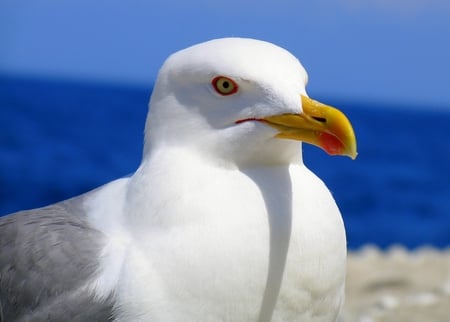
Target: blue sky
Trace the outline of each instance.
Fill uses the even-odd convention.
[[[429,108],[445,107],[450,109],[450,0],[319,0],[315,1],[287,0],[231,0],[219,1],[197,0],[193,1],[107,0],[0,0],[0,72],[57,78],[128,83],[149,86],[153,83],[160,65],[171,52],[208,39],[230,36],[252,37],[273,42],[288,49],[300,59],[310,74],[308,89],[311,96],[396,104]]]

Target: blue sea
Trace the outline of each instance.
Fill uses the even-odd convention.
[[[45,205],[78,195],[114,179],[134,172],[140,161],[143,142],[143,130],[151,89],[127,86],[94,84],[4,76],[0,76],[0,215]],[[438,109],[430,106],[401,106],[340,100],[324,97],[315,97],[344,111],[353,124],[357,136],[359,157],[354,161],[343,157],[330,157],[315,147],[304,145],[304,162],[327,183],[342,211],[347,230],[349,248],[355,249],[369,243],[385,247],[395,244],[401,244],[411,248],[429,245],[442,248],[450,245],[450,107]]]

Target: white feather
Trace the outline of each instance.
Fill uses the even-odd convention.
[[[152,96],[146,128],[144,153],[141,166],[131,178],[104,188],[88,201],[91,223],[111,239],[104,251],[103,269],[93,290],[100,297],[115,294],[117,321],[330,321],[336,319],[343,297],[346,249],[344,226],[337,206],[325,185],[302,164],[301,145],[297,142],[275,139],[273,129],[257,122],[234,124],[238,119],[301,111],[300,93],[305,95],[306,73],[298,60],[285,50],[269,43],[247,39],[229,38],[204,43],[173,54],[162,67]],[[212,90],[211,79],[219,75],[231,77],[239,84],[239,93],[231,96],[220,96]],[[107,203],[111,205],[105,208],[98,205]]]

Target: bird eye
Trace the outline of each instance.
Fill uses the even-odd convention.
[[[238,86],[235,81],[227,77],[223,76],[217,76],[212,80],[212,84],[215,90],[220,94],[225,96],[227,95],[231,95],[237,92],[238,90]]]

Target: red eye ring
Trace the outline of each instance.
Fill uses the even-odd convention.
[[[234,94],[238,91],[238,86],[236,82],[232,79],[228,77],[224,76],[217,76],[211,82],[215,90],[215,91],[221,95],[226,96]]]

